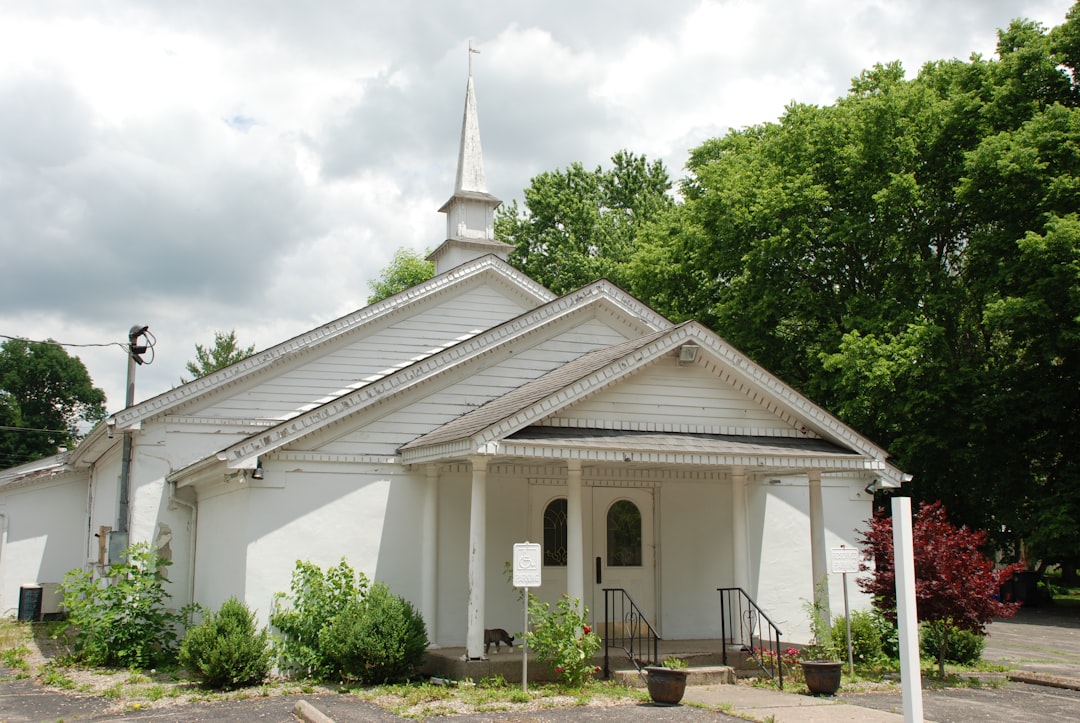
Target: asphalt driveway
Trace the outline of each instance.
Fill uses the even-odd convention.
[[[1012,677],[1054,682],[1080,688],[1080,609],[1047,606],[1021,609],[1015,618],[993,622],[990,626],[984,661],[1010,666],[1023,674]],[[923,691],[924,718],[939,723],[965,723],[969,721],[999,721],[1003,723],[1027,723],[1031,721],[1080,721],[1080,690],[1003,679],[997,681],[991,680],[981,687]],[[897,693],[841,695],[842,700],[864,707],[887,711],[902,712],[901,696]]]

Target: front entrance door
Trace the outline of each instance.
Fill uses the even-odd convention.
[[[621,588],[626,590],[650,622],[656,625],[653,500],[653,490],[649,488],[592,487],[592,564],[587,572],[593,580],[593,590],[591,610],[594,621],[602,620],[604,615],[603,588]]]

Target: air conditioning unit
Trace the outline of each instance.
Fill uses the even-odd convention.
[[[62,594],[58,592],[59,583],[51,582],[53,583],[41,583],[42,591],[42,598],[41,611],[43,620],[48,620],[59,619],[62,615],[61,606],[62,598]]]

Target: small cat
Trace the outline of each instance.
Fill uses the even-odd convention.
[[[501,644],[505,643],[513,650],[515,637],[508,634],[506,630],[497,628],[495,629],[484,629],[485,654],[488,654],[491,645],[495,643],[496,649],[497,654]]]

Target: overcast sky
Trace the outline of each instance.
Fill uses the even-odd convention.
[[[236,330],[241,343],[263,349],[361,307],[370,293],[368,285],[401,246],[430,251],[445,238],[445,218],[436,211],[452,192],[470,43],[481,52],[472,59],[489,191],[506,201],[519,198],[533,175],[578,161],[593,169],[621,148],[663,160],[674,180],[681,177],[689,149],[732,128],[776,120],[790,101],[828,105],[845,93],[853,76],[876,63],[900,60],[911,78],[925,61],[993,54],[998,30],[1020,16],[1052,26],[1062,23],[1071,0],[607,0],[399,0],[395,2],[258,0],[3,0],[0,20],[0,334],[81,344],[123,342],[132,324],[147,323],[157,339],[155,362],[139,368],[135,396],[140,401],[177,385],[197,343],[211,344],[215,330]],[[68,349],[80,357],[116,412],[124,403],[125,354],[114,347]]]

